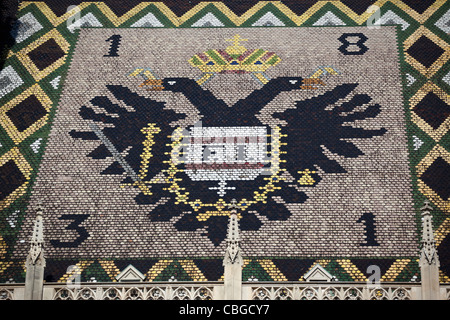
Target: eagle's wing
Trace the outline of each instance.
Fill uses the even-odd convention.
[[[358,84],[342,84],[323,94],[307,100],[296,102],[296,108],[273,114],[278,118],[287,121],[289,125],[282,131],[287,134],[286,141],[290,148],[285,156],[287,169],[294,176],[300,177],[306,168],[312,172],[318,166],[326,173],[345,173],[346,171],[337,160],[329,159],[324,152],[324,147],[330,151],[341,156],[355,158],[364,154],[357,146],[347,139],[360,138],[368,138],[383,135],[387,129],[366,129],[351,126],[355,120],[362,120],[375,117],[380,113],[381,107],[377,104],[368,105],[371,100],[370,96],[363,94],[356,94],[351,97],[351,92],[356,88]]]
[[[174,129],[170,123],[184,117],[172,110],[164,108],[165,104],[141,96],[127,88],[120,85],[107,85],[108,90],[120,101],[134,109],[134,111],[129,111],[125,108],[112,102],[107,96],[97,96],[90,101],[93,105],[106,111],[106,113],[97,113],[91,107],[81,106],[79,113],[82,118],[107,125],[101,128],[95,125],[90,125],[91,131],[80,131],[72,130],[70,133],[72,137],[87,140],[101,140],[101,144],[87,155],[95,159],[104,159],[112,156],[114,160],[101,174],[115,174],[120,175],[125,172],[129,173],[127,166],[142,180],[150,180],[164,168],[164,161],[170,151],[170,135]],[[158,137],[153,141],[153,145],[147,147],[145,151],[151,153],[148,165],[142,169],[142,155],[146,147],[144,143],[147,139],[149,133],[144,130],[150,127],[155,130],[154,135]],[[129,174],[125,180],[131,181]],[[122,161],[118,161],[118,157],[122,157]]]

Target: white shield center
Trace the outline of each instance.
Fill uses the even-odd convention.
[[[185,172],[193,181],[219,181],[218,187],[210,188],[217,191],[220,196],[224,196],[227,190],[234,189],[234,187],[226,187],[227,181],[246,180],[253,180],[259,175],[268,170],[267,166],[270,162],[267,149],[268,143],[268,139],[267,128],[263,126],[247,127],[209,127],[195,126],[190,129],[189,134],[183,138],[183,161],[185,165]]]

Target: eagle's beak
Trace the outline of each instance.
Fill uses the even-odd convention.
[[[163,82],[163,80],[157,79],[148,79],[138,86],[141,87],[148,86],[147,91],[160,91],[164,89]]]
[[[307,78],[302,80],[302,84],[299,88],[304,89],[308,90],[308,89],[312,90],[319,89],[313,85],[325,85],[325,83],[319,78]]]

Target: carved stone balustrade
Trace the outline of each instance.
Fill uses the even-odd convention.
[[[420,283],[381,283],[379,287],[370,287],[364,282],[242,282],[242,300],[249,300],[418,300],[422,299]],[[44,283],[43,300],[49,300],[220,300],[224,299],[224,290],[223,282],[151,282],[120,283],[115,282],[111,283],[81,283],[79,287],[71,287],[61,283]],[[22,300],[24,296],[24,284],[1,284],[0,289],[0,300]],[[450,284],[441,284],[440,293],[440,300],[450,300]]]

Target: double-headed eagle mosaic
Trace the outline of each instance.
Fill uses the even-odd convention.
[[[363,155],[362,151],[347,139],[379,137],[387,131],[383,128],[370,130],[352,126],[353,121],[376,117],[380,112],[380,105],[371,103],[371,97],[366,94],[353,94],[356,83],[341,84],[323,94],[296,103],[282,112],[272,112],[272,117],[284,121],[284,125],[269,126],[258,119],[258,112],[282,92],[297,90],[310,90],[325,85],[320,76],[327,74],[338,74],[337,70],[331,66],[320,67],[308,77],[279,77],[270,79],[264,72],[282,61],[275,53],[259,49],[247,49],[239,43],[245,40],[235,35],[232,45],[223,50],[210,50],[194,55],[188,62],[203,73],[198,79],[180,77],[159,79],[150,69],[138,68],[130,76],[144,76],[144,81],[139,87],[154,91],[166,91],[184,95],[201,116],[201,122],[183,128],[174,124],[188,115],[166,108],[165,103],[153,100],[121,85],[106,85],[109,92],[117,99],[133,109],[132,111],[112,102],[107,96],[96,96],[89,102],[106,112],[101,113],[83,105],[78,112],[86,120],[89,131],[71,131],[72,138],[87,140],[97,140],[101,143],[88,156],[95,159],[113,158],[112,163],[100,174],[113,175],[126,175],[121,185],[136,188],[140,191],[134,199],[138,205],[147,205],[150,221],[171,221],[178,231],[204,230],[204,234],[217,246],[225,239],[230,205],[236,198],[241,230],[258,230],[262,224],[261,217],[265,216],[268,220],[287,220],[292,214],[285,204],[306,202],[309,197],[299,187],[313,187],[319,183],[323,174],[347,172],[339,162],[328,157],[324,149],[341,156],[353,158]],[[249,74],[260,83],[260,88],[230,106],[205,88],[204,84],[220,74],[229,72]]]

